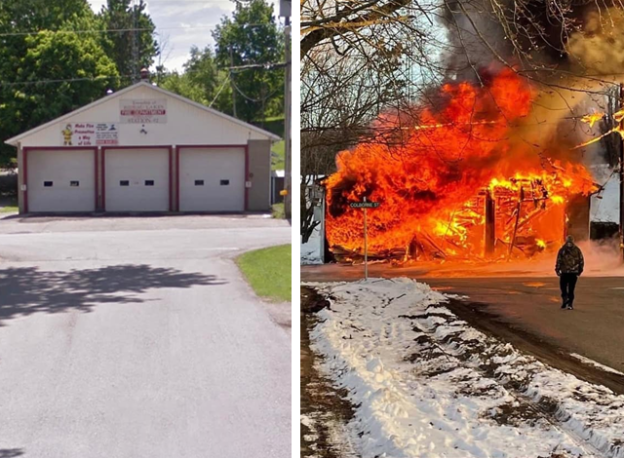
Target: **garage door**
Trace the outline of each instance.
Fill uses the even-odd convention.
[[[244,212],[245,200],[245,150],[243,146],[236,148],[180,148],[179,175],[180,211],[187,212]]]
[[[169,210],[169,150],[164,148],[147,148],[143,149],[105,149],[105,210],[112,212],[163,212]]]
[[[29,150],[27,154],[28,168],[27,188],[28,192],[28,212],[95,212],[95,152],[91,150]]]

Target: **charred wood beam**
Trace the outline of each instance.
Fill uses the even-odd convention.
[[[494,249],[496,237],[495,232],[495,202],[490,193],[488,192],[485,197],[485,255],[486,257],[494,253]]]

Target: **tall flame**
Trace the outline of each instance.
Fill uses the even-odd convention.
[[[500,245],[513,248],[516,239],[533,237],[535,248],[544,249],[547,240],[562,236],[564,220],[563,205],[573,195],[590,193],[595,189],[590,174],[582,165],[568,161],[550,160],[531,155],[513,135],[514,129],[529,112],[536,94],[534,89],[510,70],[504,70],[493,77],[483,88],[464,82],[441,86],[442,108],[418,107],[418,115],[408,120],[384,115],[376,124],[380,131],[391,131],[399,126],[411,125],[400,144],[392,145],[382,136],[339,154],[337,158],[337,172],[326,180],[328,212],[326,220],[327,236],[330,246],[352,252],[361,252],[363,245],[362,210],[348,207],[351,202],[360,202],[364,198],[381,204],[378,208],[369,210],[369,250],[379,253],[390,253],[398,249],[408,252],[412,249],[436,251],[438,256],[470,256],[483,250],[483,232],[485,221],[483,202],[488,193],[496,201],[497,233]]]

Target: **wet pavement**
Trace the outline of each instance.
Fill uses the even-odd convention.
[[[532,337],[535,342],[545,341],[549,344],[583,356],[624,373],[624,277],[612,277],[584,276],[579,279],[576,291],[575,310],[571,311],[561,310],[558,278],[554,275],[547,277],[531,277],[528,270],[509,270],[499,277],[493,272],[487,277],[444,278],[442,272],[437,272],[435,277],[424,267],[414,267],[407,269],[394,269],[384,264],[371,266],[370,275],[378,277],[397,277],[401,276],[418,279],[443,292],[467,296],[465,303],[480,308],[508,328]],[[361,267],[332,265],[328,266],[302,266],[302,282],[329,281],[350,281],[362,278]]]

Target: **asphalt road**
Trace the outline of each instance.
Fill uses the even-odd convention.
[[[575,311],[560,310],[561,301],[557,277],[553,274],[548,277],[535,278],[528,276],[529,272],[511,270],[504,276],[470,276],[469,267],[463,272],[450,272],[448,277],[441,271],[431,272],[424,268],[395,269],[383,264],[372,265],[371,275],[378,277],[398,277],[403,276],[417,279],[443,292],[468,296],[464,302],[478,303],[478,307],[510,330],[531,336],[534,342],[544,341],[554,346],[590,359],[624,373],[624,277],[601,277],[594,271],[591,276],[581,276],[576,289]],[[302,266],[302,282],[326,281],[349,281],[362,278],[362,266]]]
[[[180,217],[173,218],[37,219],[0,221],[0,457],[51,458],[114,458],[291,457],[291,351],[289,331],[276,323],[242,278],[232,259],[239,252],[270,245],[290,243],[292,229],[284,223],[256,218]]]

